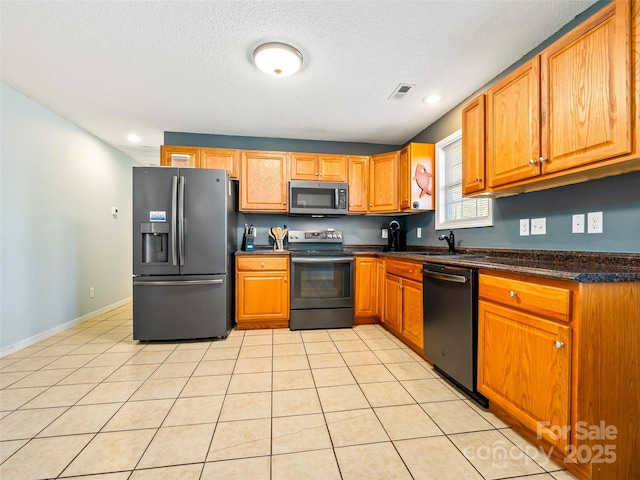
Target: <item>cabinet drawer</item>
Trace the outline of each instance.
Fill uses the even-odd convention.
[[[386,260],[385,264],[386,272],[391,274],[405,278],[410,279],[417,281],[422,282],[422,275],[421,271],[422,265],[417,263],[395,261],[393,260]]]
[[[237,270],[242,271],[286,271],[289,263],[289,256],[240,256],[236,258],[236,262]]]
[[[554,319],[564,321],[569,321],[571,300],[571,290],[559,287],[482,274],[479,279],[479,294],[480,298],[488,300],[531,312]]]

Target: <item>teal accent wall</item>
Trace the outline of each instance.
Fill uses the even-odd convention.
[[[284,151],[289,152],[315,153],[361,155],[371,155],[388,152],[400,149],[400,145],[393,145],[347,142],[340,142],[258,137],[187,133],[175,132],[164,132],[164,145],[170,145],[227,148],[250,150]]]

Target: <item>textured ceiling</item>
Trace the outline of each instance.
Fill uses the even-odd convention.
[[[596,0],[444,0],[328,0],[98,1],[0,1],[2,81],[144,163],[157,162],[157,147],[163,143],[163,131],[394,144],[406,142],[593,4]],[[252,50],[266,41],[289,42],[301,51],[305,60],[299,74],[283,78],[270,77],[256,69],[251,60]],[[400,82],[416,85],[401,101],[387,99]],[[426,106],[420,99],[433,92],[442,93],[443,103]],[[125,139],[128,133],[137,133],[143,141],[136,145]]]

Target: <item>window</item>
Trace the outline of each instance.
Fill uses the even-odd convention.
[[[436,230],[488,226],[492,226],[492,200],[488,198],[462,198],[462,131],[459,130],[436,144],[436,181],[437,185]]]

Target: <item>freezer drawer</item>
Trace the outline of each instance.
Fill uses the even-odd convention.
[[[230,292],[227,275],[198,275],[194,276],[171,276],[135,277],[133,281],[133,339],[142,341],[194,339],[200,338],[226,337],[231,329]]]

